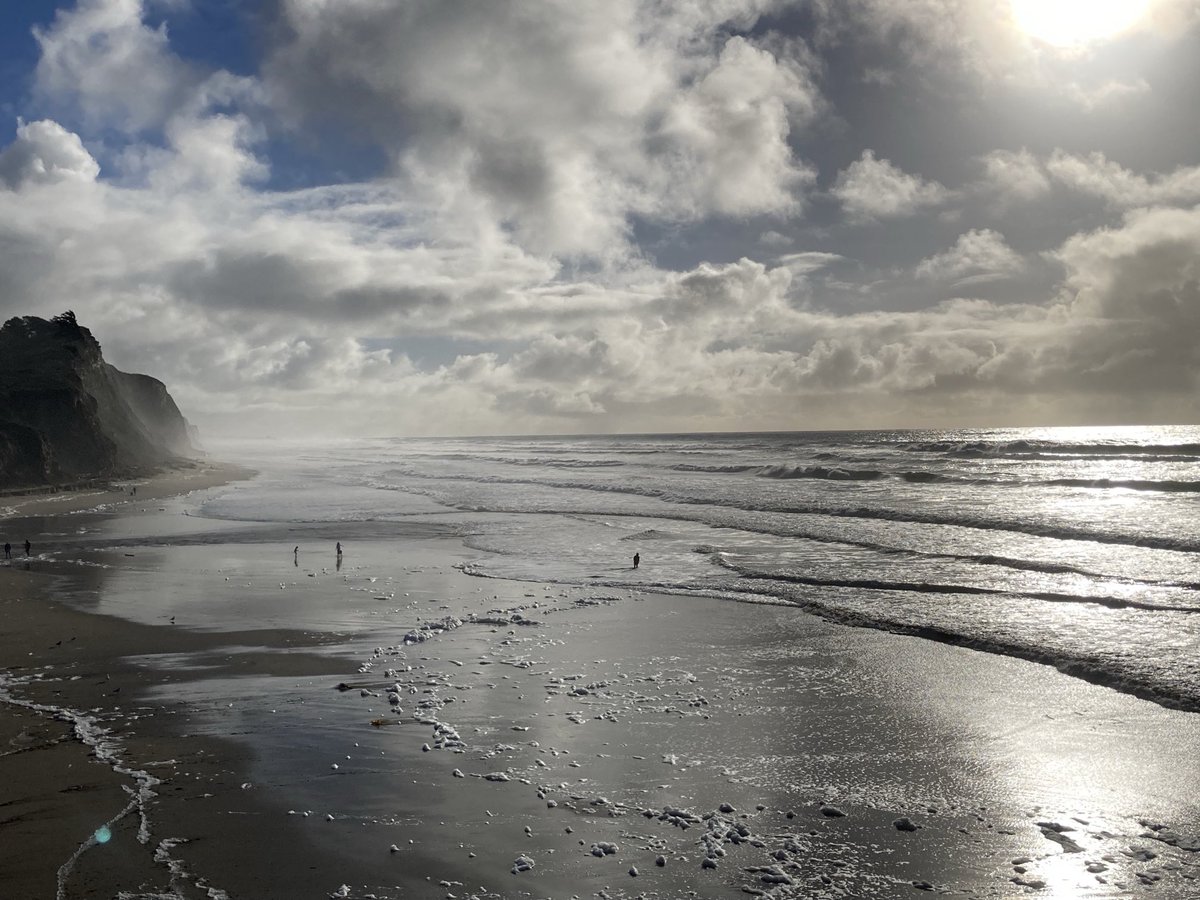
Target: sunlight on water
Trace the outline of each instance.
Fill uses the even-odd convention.
[[[208,506],[211,514],[257,519],[275,510],[291,521],[313,515],[346,523],[422,516],[463,530],[482,557],[470,565],[474,573],[536,581],[765,595],[791,601],[831,619],[890,628],[931,629],[951,640],[1048,662],[1106,684],[1200,709],[1200,675],[1187,655],[1200,650],[1200,627],[1186,614],[1200,607],[1200,429],[1174,426],[1017,428],[896,432],[663,435],[399,440],[312,450],[287,477],[231,494]],[[314,485],[338,503],[307,503]],[[643,563],[635,572],[629,562],[636,551]]]
[[[1008,429],[984,431],[386,441],[261,461],[262,475],[103,530],[99,548],[59,538],[62,559],[79,563],[72,604],[159,630],[129,662],[157,674],[137,700],[187,711],[187,735],[249,744],[249,770],[217,802],[252,804],[259,793],[365,884],[391,882],[400,853],[412,878],[452,871],[457,879],[510,876],[515,856],[541,844],[537,875],[597,897],[611,878],[577,842],[643,830],[670,853],[671,896],[724,896],[708,878],[754,882],[792,860],[793,897],[888,896],[919,887],[982,897],[1118,898],[1151,883],[1162,900],[1191,900],[1197,869],[1200,719],[1143,700],[1200,710],[1200,430]],[[695,864],[698,838],[653,814],[668,805],[727,811],[759,835],[712,875]],[[153,755],[176,782],[200,777],[190,757]],[[645,823],[587,811],[616,803]],[[374,893],[384,898],[421,895],[421,885]],[[88,847],[119,840],[107,827],[96,830]]]

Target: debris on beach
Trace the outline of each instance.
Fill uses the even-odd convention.
[[[531,870],[535,864],[533,860],[528,855],[519,855],[514,862],[511,870],[512,874],[519,874]]]
[[[1065,853],[1078,853],[1083,852],[1083,848],[1075,841],[1063,832],[1074,831],[1072,827],[1053,822],[1035,822],[1045,838],[1059,844]]]

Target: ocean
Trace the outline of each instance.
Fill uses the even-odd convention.
[[[923,890],[965,896],[1200,897],[1200,618],[1200,428],[1115,428],[392,439],[219,444],[213,457],[253,467],[254,477],[171,497],[153,483],[81,512],[4,519],[35,551],[0,567],[0,600],[12,659],[0,673],[0,708],[15,712],[11,752],[0,750],[0,792],[17,840],[0,842],[0,897],[44,876],[33,896],[198,900],[600,897],[651,900],[685,897],[888,898]],[[80,754],[71,765],[64,738],[34,746],[28,716],[69,729]],[[45,776],[63,767],[44,795],[25,787],[20,765]],[[115,785],[87,781],[99,761]]]
[[[1115,427],[363,440],[305,450],[281,472],[279,444],[267,448],[274,480],[256,490],[234,492],[205,505],[201,514],[226,519],[338,522],[350,532],[366,523],[419,518],[449,523],[485,556],[465,567],[473,575],[548,583],[648,589],[745,601],[791,604],[835,622],[905,633],[1051,664],[1064,672],[1174,707],[1200,711],[1200,429],[1192,427]],[[237,448],[250,464],[265,460],[263,447]]]

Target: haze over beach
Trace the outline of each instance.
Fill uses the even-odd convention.
[[[708,0],[690,3],[343,0],[89,0],[0,8],[0,899],[287,900],[294,898],[884,898],[916,896],[1193,899],[1200,895],[1200,442],[1196,339],[1200,322],[1200,0]]]

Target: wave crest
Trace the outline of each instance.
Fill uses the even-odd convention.
[[[873,469],[859,470],[840,467],[775,465],[762,468],[758,473],[759,477],[782,479],[821,479],[843,481],[869,481],[878,480],[886,477],[885,473]]]

